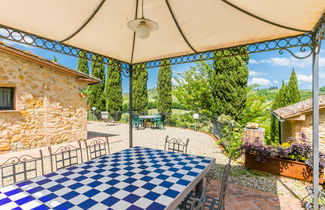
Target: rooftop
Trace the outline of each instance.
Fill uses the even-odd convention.
[[[313,111],[312,110],[312,99],[308,99],[294,104],[280,108],[277,109],[272,112],[278,117],[282,119],[286,119],[297,116],[301,114],[302,114]],[[320,108],[325,107],[325,95],[321,95],[320,97],[319,95],[319,106]]]

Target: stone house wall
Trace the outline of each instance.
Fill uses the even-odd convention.
[[[289,136],[294,137],[300,141],[301,141],[301,133],[305,133],[307,141],[311,144],[312,144],[312,112],[309,112],[304,114],[303,119],[305,120],[298,120],[290,119],[290,118],[285,121],[284,128],[284,134],[288,131],[290,132],[289,133],[285,135]],[[319,128],[320,146],[320,150],[325,153],[325,108],[321,108],[319,112],[320,112],[319,123]],[[301,116],[295,118],[295,119],[299,118],[298,119],[302,117],[302,114]]]
[[[0,87],[6,86],[15,88],[15,110],[11,111],[4,111],[0,110],[0,152],[6,152],[18,149],[26,149],[57,144],[64,142],[75,141],[87,138],[87,99],[80,96],[80,90],[87,88],[88,84],[84,81],[80,81],[75,77],[11,54],[0,52]]]

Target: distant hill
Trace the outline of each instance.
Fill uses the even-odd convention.
[[[272,102],[273,101],[275,100],[275,97],[279,89],[273,89],[275,88],[270,89],[264,88],[262,89],[260,89],[256,90],[259,95],[262,96],[266,96],[268,101]],[[312,91],[310,90],[300,90],[301,100],[304,100],[312,97]],[[321,88],[320,87],[319,93],[320,95],[324,95],[325,93],[325,86]]]
[[[278,89],[274,87],[271,88],[255,89],[258,95],[261,96],[266,96],[268,102],[273,102],[279,89]],[[149,109],[155,109],[157,108],[157,104],[158,95],[157,90],[158,89],[154,88],[152,89],[148,89],[148,91]],[[174,95],[172,99],[173,101],[173,106],[172,104],[173,109],[179,109],[186,110],[186,107],[178,102],[177,98]],[[301,97],[301,101],[312,97],[312,91],[310,90],[300,90]],[[123,103],[126,110],[126,106],[128,106],[128,100],[129,96],[128,93],[123,93]],[[325,94],[325,86],[321,88],[320,89],[320,95],[321,95]]]

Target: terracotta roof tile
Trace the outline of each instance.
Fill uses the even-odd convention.
[[[312,99],[308,99],[294,104],[280,108],[277,109],[272,112],[277,116],[282,119],[285,119],[296,116],[302,113],[308,112],[312,110]],[[320,95],[319,98],[319,107],[325,107],[325,95]]]

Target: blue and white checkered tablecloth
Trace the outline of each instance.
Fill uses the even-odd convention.
[[[6,210],[13,209],[102,209],[153,209],[155,210],[175,208],[192,188],[200,181],[214,163],[214,159],[205,157],[169,152],[147,148],[138,147],[134,147],[129,149],[74,166],[65,169],[13,185],[7,186],[0,189],[0,209]]]

